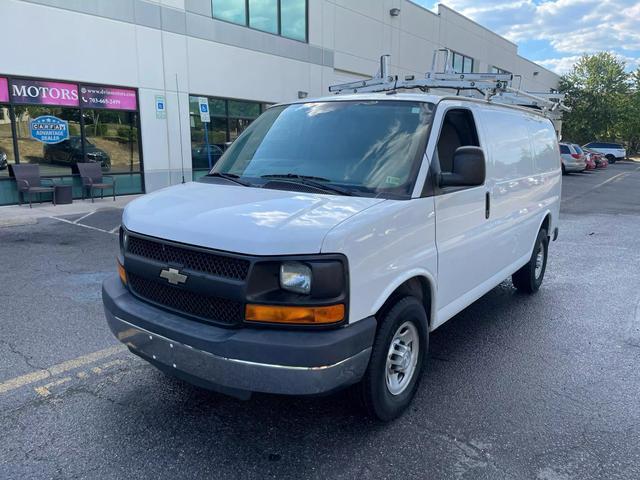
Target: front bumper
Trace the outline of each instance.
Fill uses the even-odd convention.
[[[103,299],[107,321],[114,335],[134,353],[166,372],[203,387],[240,397],[247,397],[249,392],[301,395],[313,395],[331,392],[360,381],[367,367],[377,323],[373,317],[333,330],[284,330],[251,328],[229,329],[193,321],[150,305],[136,298],[123,286],[118,277],[114,275],[103,283]]]

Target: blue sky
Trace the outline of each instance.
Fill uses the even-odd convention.
[[[582,54],[605,50],[610,51],[626,61],[629,70],[640,67],[640,2],[636,0],[498,0],[484,1],[462,0],[444,0],[436,3],[432,0],[412,0],[437,12],[437,3],[442,3],[459,12],[518,44],[520,55],[535,61],[552,70],[561,73],[567,72]]]

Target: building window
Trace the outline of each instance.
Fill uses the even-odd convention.
[[[229,143],[235,140],[265,109],[267,105],[257,102],[215,98],[207,98],[211,121],[205,125],[201,120],[199,105],[199,96],[190,96],[190,122],[193,178],[197,178],[210,169],[222,155]]]
[[[451,51],[449,57],[449,65],[455,73],[473,73],[474,69],[474,59],[459,53]]]
[[[212,7],[213,15],[215,18],[242,25],[246,25],[247,19],[246,0],[212,0]]]
[[[214,18],[245,26],[262,31],[278,35],[298,41],[307,42],[307,0],[212,0],[212,12]]]
[[[9,106],[0,104],[0,177],[4,176],[8,176],[8,172],[9,164],[15,163],[15,156],[13,150],[13,139],[12,128],[9,111]]]
[[[496,74],[509,74],[512,73],[508,71],[497,67],[496,66],[492,66],[490,72]]]

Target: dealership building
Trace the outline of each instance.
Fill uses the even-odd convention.
[[[508,72],[517,75],[517,86],[532,92],[548,92],[558,87],[559,76],[518,55],[518,46],[441,4],[434,12],[405,0],[1,0],[0,11],[5,41],[0,44],[0,205],[18,203],[16,183],[11,176],[12,164],[39,163],[41,175],[75,185],[74,196],[81,196],[76,164],[83,161],[100,162],[104,172],[117,178],[117,195],[148,192],[203,175],[231,142],[269,105],[328,94],[328,85],[368,77],[377,71],[380,54],[390,54],[392,73],[423,75],[431,66],[433,51],[442,48],[450,49],[450,68],[457,72]]]

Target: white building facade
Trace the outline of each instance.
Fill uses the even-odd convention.
[[[97,161],[116,179],[118,194],[147,192],[202,175],[226,147],[267,105],[328,94],[328,85],[369,76],[377,72],[379,55],[390,54],[393,73],[422,75],[430,68],[434,50],[443,47],[453,51],[452,68],[459,72],[505,71],[521,76],[521,87],[529,91],[547,92],[558,87],[559,76],[518,55],[517,46],[447,7],[439,6],[436,14],[407,0],[104,0],[80,1],[60,0],[1,0],[0,9],[5,40],[0,45],[0,156],[4,150],[8,164],[39,163],[42,175],[75,181],[75,196],[81,194],[75,167],[76,162]],[[10,168],[0,169],[0,204],[16,203],[17,195]],[[38,136],[46,121],[58,122],[62,136]],[[203,125],[200,109],[203,102],[211,120]]]

